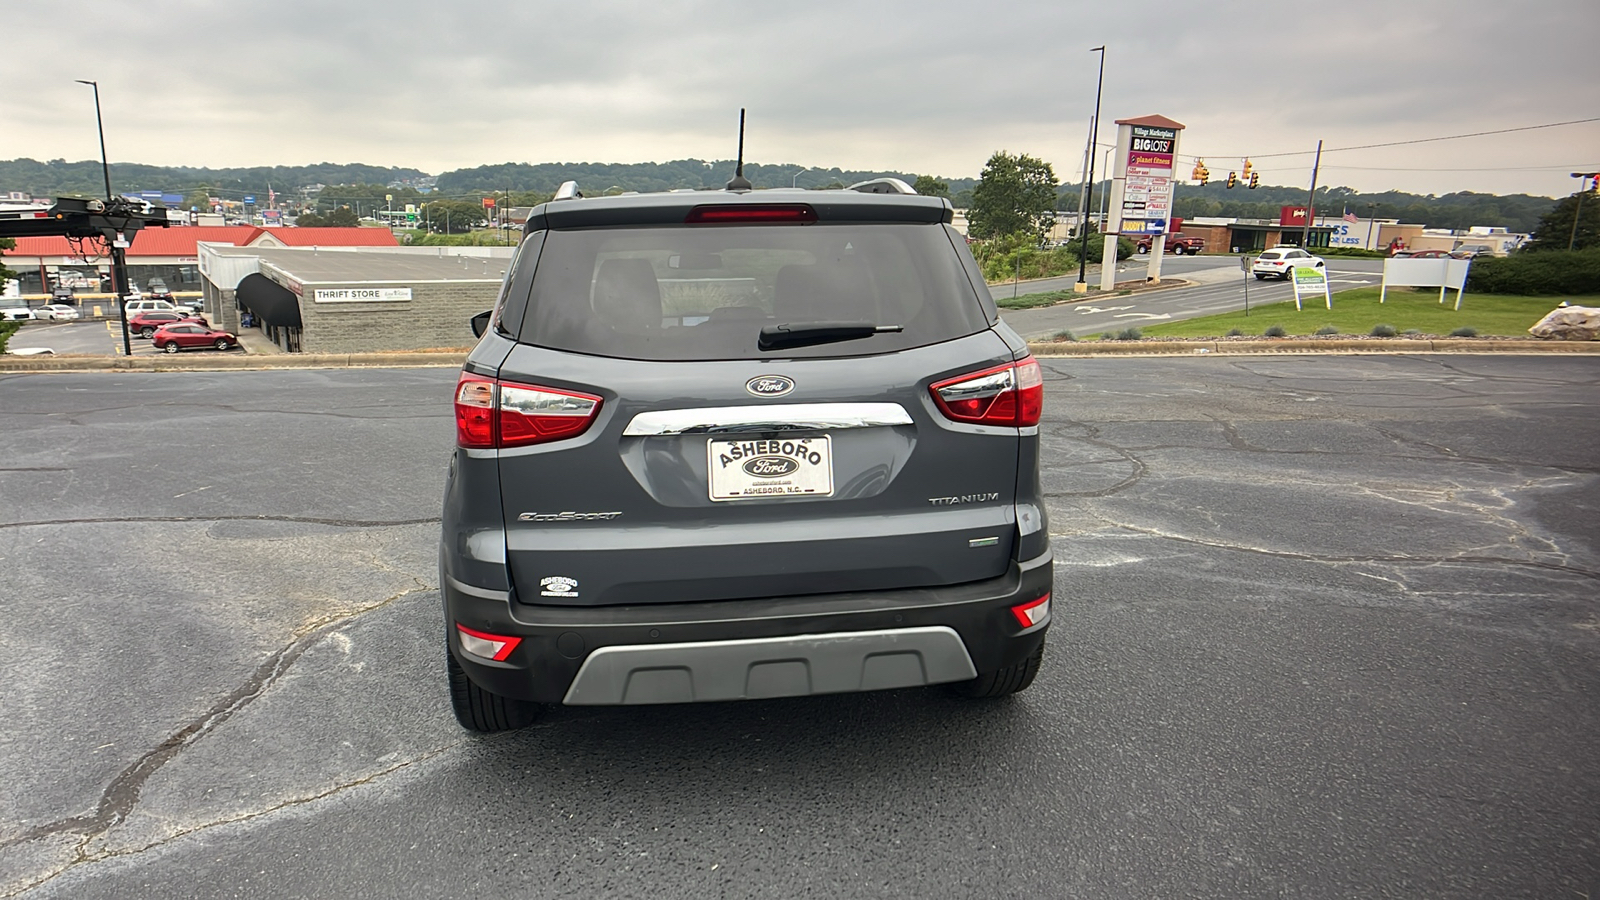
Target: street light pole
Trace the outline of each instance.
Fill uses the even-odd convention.
[[[1100,116],[1101,96],[1103,85],[1103,77],[1106,46],[1094,47],[1089,51],[1100,53],[1095,110],[1091,128],[1090,148],[1097,146],[1098,121]],[[1088,229],[1080,224],[1081,236],[1079,277],[1074,292],[1087,293],[1086,267],[1088,236]],[[1092,151],[1089,155],[1089,171],[1087,181],[1088,185],[1090,205],[1092,205],[1092,195],[1094,175],[1093,156]],[[1106,264],[1102,259],[1102,267]]]
[[[117,245],[117,238],[107,238],[112,260],[112,287],[117,299],[125,356],[131,357],[131,338],[128,331],[126,311],[127,275],[125,251]],[[100,101],[97,80],[74,80],[78,83],[91,86],[94,92],[97,126],[102,157],[102,164],[106,201],[109,212],[112,196]]]
[[[794,172],[792,179],[792,189],[797,187],[797,181],[798,175],[808,171],[810,166]]]

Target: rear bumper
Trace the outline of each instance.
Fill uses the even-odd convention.
[[[861,691],[958,681],[1014,665],[1030,656],[1043,640],[1050,621],[1023,629],[1009,609],[1051,592],[1053,572],[1049,551],[992,580],[946,587],[749,600],[585,608],[530,605],[444,577],[441,585],[451,649],[471,680],[496,694],[537,702],[579,705],[687,702]],[[454,622],[478,631],[523,639],[505,660],[494,662],[462,651]]]

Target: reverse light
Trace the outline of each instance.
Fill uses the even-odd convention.
[[[459,379],[455,399],[458,445],[465,448],[506,448],[530,445],[574,437],[583,433],[596,418],[602,404],[602,398],[584,393],[503,381],[464,372]]]
[[[514,636],[500,636],[474,630],[457,623],[456,627],[462,649],[476,656],[495,661],[504,661],[520,643],[523,638]]]
[[[1037,599],[1011,608],[1012,613],[1021,626],[1025,629],[1042,623],[1048,620],[1050,615],[1050,603],[1051,595],[1048,593]]]
[[[1031,355],[1019,361],[955,377],[930,385],[930,391],[936,404],[945,416],[955,421],[987,425],[1025,427],[1037,425],[1041,418],[1043,393],[1041,368]]]
[[[807,204],[739,204],[735,205],[700,205],[691,209],[684,221],[688,224],[729,224],[774,223],[809,224],[819,220],[815,210]]]

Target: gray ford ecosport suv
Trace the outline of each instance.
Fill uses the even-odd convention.
[[[641,704],[765,698],[946,684],[971,697],[1000,697],[1027,688],[1039,667],[1050,617],[1051,553],[1038,475],[1042,374],[1022,340],[1003,323],[944,201],[883,180],[837,191],[706,191],[556,200],[534,209],[494,310],[473,323],[483,336],[464,366],[454,397],[457,431],[442,513],[441,584],[448,636],[447,673],[455,714],[469,730],[493,731],[526,725],[544,704]]]

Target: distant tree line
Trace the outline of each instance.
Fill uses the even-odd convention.
[[[366,216],[392,196],[394,207],[440,200],[476,201],[483,196],[502,200],[508,190],[514,205],[530,205],[522,199],[552,193],[563,181],[575,180],[586,195],[722,187],[733,174],[735,161],[686,159],[659,163],[506,163],[455,170],[438,175],[436,190],[425,195],[410,187],[386,188],[386,184],[425,178],[428,174],[416,169],[344,164],[211,169],[118,163],[112,165],[113,189],[125,192],[154,190],[185,195],[184,206],[202,206],[208,197],[236,200],[253,194],[264,207],[269,186],[279,194],[280,205],[293,209],[308,196],[320,216],[346,204]],[[1476,225],[1499,226],[1530,233],[1557,202],[1547,197],[1460,192],[1436,196],[1395,191],[1364,194],[1347,187],[1318,188],[1316,203],[1319,214],[1337,215],[1346,211],[1438,228],[1464,229]],[[758,187],[836,188],[872,178],[887,177],[944,185],[938,193],[963,210],[972,206],[979,180],[889,171],[848,170],[784,164],[745,163],[745,175]],[[1207,185],[1181,184],[1176,189],[1174,214],[1186,218],[1201,216],[1277,219],[1280,206],[1305,204],[1306,189],[1290,186],[1227,189],[1220,179]],[[0,191],[25,191],[38,198],[64,195],[97,196],[104,192],[99,161],[0,159]],[[1077,210],[1080,187],[1077,181],[1053,186],[1055,210]],[[317,184],[327,185],[319,194],[307,195],[300,189]],[[1108,182],[1100,181],[1095,188],[1095,209]]]

